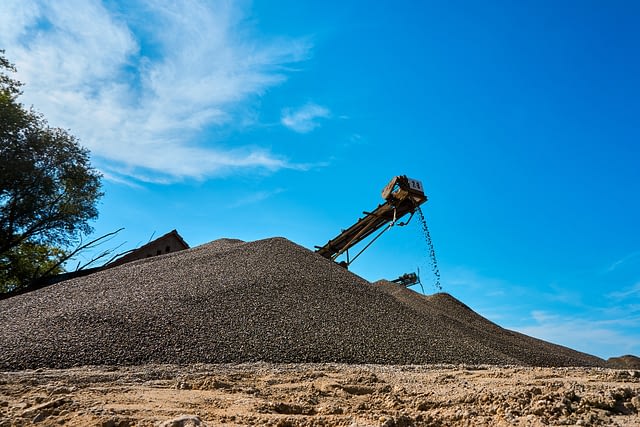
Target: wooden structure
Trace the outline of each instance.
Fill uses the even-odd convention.
[[[104,268],[109,268],[129,262],[137,260],[165,254],[187,249],[190,247],[175,229],[168,233],[140,247],[129,252],[104,266]]]

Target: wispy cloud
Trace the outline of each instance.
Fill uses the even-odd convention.
[[[577,289],[572,286],[566,286],[554,281],[547,286],[547,291],[540,294],[549,302],[561,303],[566,306],[580,308],[584,308],[586,305],[584,301],[584,296],[580,289]]]
[[[636,251],[629,254],[618,260],[610,264],[606,271],[608,272],[612,272],[616,270],[621,266],[625,264],[631,260],[638,258],[640,258],[640,251]]]
[[[269,190],[257,191],[253,193],[241,196],[234,201],[232,201],[228,207],[231,208],[235,208],[254,204],[259,203],[272,197],[285,191],[284,189],[280,188],[275,188],[277,189]]]
[[[532,311],[530,319],[531,323],[523,326],[505,326],[510,329],[551,342],[558,343],[565,346],[605,358],[632,353],[638,353],[640,349],[640,341],[635,334],[628,331],[633,331],[640,327],[640,319],[636,318],[610,319],[601,319],[595,320],[587,317],[560,315],[544,311]]]
[[[464,290],[473,290],[473,294],[480,294],[487,297],[493,297],[506,294],[524,296],[529,294],[530,292],[526,287],[512,283],[501,278],[491,277],[483,275],[471,268],[463,266],[448,267],[443,273],[443,285],[448,288]]]
[[[640,281],[634,285],[619,291],[608,293],[607,297],[617,300],[625,300],[635,296],[640,301]]]
[[[296,110],[290,109],[283,110],[281,118],[281,123],[288,128],[299,133],[307,133],[320,126],[318,119],[325,119],[330,117],[330,111],[325,107],[313,103],[309,103]]]
[[[442,285],[445,291],[451,293],[468,305],[481,315],[493,321],[501,323],[507,319],[519,318],[526,309],[527,301],[532,300],[532,291],[524,286],[510,282],[502,278],[487,276],[471,268],[464,266],[441,266],[442,280]],[[519,304],[512,303],[515,296]],[[506,304],[507,300],[511,303]]]
[[[5,0],[0,5],[0,43],[6,50],[6,55],[18,68],[18,79],[26,83],[23,102],[34,105],[54,125],[70,129],[89,148],[100,167],[112,177],[131,177],[139,180],[160,182],[186,178],[203,178],[236,170],[257,168],[271,171],[287,168],[305,168],[261,147],[229,147],[203,136],[213,127],[242,126],[244,113],[250,100],[286,80],[288,66],[308,58],[310,47],[305,41],[280,38],[271,40],[253,33],[245,18],[244,2],[212,1],[202,2],[194,0],[175,3],[169,1],[129,2],[123,10],[110,9],[100,2],[70,1]]]

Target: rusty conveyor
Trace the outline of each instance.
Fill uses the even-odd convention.
[[[404,176],[395,176],[381,192],[385,202],[381,204],[372,212],[362,212],[365,216],[359,219],[356,223],[322,246],[316,246],[316,252],[328,259],[334,260],[343,253],[347,253],[347,260],[340,263],[346,267],[385,231],[393,225],[405,225],[408,221],[401,223],[397,222],[408,213],[412,215],[421,204],[428,200],[424,193],[421,182]],[[368,244],[354,257],[349,259],[348,253],[349,249],[385,226],[387,227]]]

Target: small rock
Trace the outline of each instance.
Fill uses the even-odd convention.
[[[179,381],[176,385],[176,389],[183,390],[190,390],[192,389],[192,385],[190,383],[183,381]]]
[[[44,421],[46,417],[42,412],[40,412],[32,419],[32,423],[38,423]]]
[[[206,424],[201,420],[199,416],[193,415],[183,415],[171,420],[166,421],[160,424],[160,427],[206,427]]]

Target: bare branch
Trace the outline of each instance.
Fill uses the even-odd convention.
[[[75,249],[59,259],[56,263],[43,273],[40,277],[44,277],[78,254],[84,250],[91,249],[112,239],[115,235],[125,229],[121,228],[117,230],[103,235],[84,244],[81,242]],[[77,271],[82,270],[94,262],[108,255],[121,246],[121,245],[114,249],[105,251],[80,267],[75,270]]]

